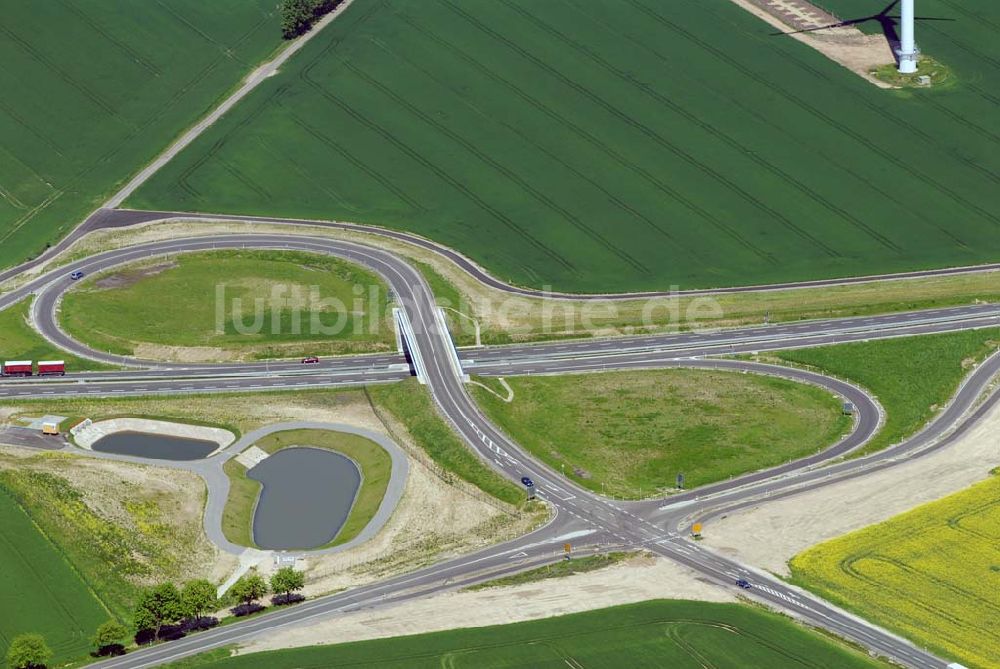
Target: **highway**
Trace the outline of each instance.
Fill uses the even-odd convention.
[[[51,380],[8,380],[0,384],[0,397],[217,392],[361,384],[394,381],[411,374],[402,357],[396,354],[325,360],[319,365],[282,364],[169,365],[91,351],[62,332],[55,317],[60,294],[71,285],[67,274],[76,269],[91,273],[150,256],[217,248],[287,248],[331,254],[367,267],[385,279],[413,329],[407,344],[412,357],[422,360],[423,378],[440,413],[487,464],[515,482],[528,475],[536,482],[538,494],[552,506],[556,517],[540,531],[505,544],[387,581],[316,600],[297,607],[95,664],[100,667],[148,667],[233,642],[265,630],[301,623],[320,616],[422,596],[552,559],[554,547],[569,536],[591,543],[643,548],[687,566],[707,579],[731,588],[736,578],[747,577],[754,585],[749,596],[911,667],[944,667],[947,662],[780,580],[737,563],[688,540],[686,527],[691,518],[704,518],[860,475],[945,446],[997,399],[993,396],[977,410],[976,403],[1000,368],[1000,356],[994,356],[974,371],[947,409],[927,429],[905,443],[866,458],[830,463],[867,442],[880,426],[881,408],[866,392],[850,384],[810,372],[736,360],[707,359],[703,356],[998,326],[998,306],[981,305],[861,318],[789,323],[730,330],[514,346],[461,351],[461,370],[452,363],[453,342],[436,317],[434,296],[421,273],[391,252],[353,242],[294,236],[247,234],[172,240],[101,253],[38,276],[0,297],[0,310],[34,293],[33,320],[44,336],[73,353],[128,368],[121,372],[98,372]],[[462,380],[462,371],[485,374],[556,373],[668,366],[724,368],[780,376],[818,385],[854,403],[859,408],[853,431],[838,443],[814,456],[663,500],[618,503],[584,489],[540,463],[491,423],[470,397]]]

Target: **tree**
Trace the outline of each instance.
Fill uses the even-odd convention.
[[[253,603],[267,594],[267,585],[263,578],[255,572],[251,572],[240,578],[232,587],[230,591],[235,598],[242,602],[248,610],[252,607]]]
[[[218,600],[215,586],[205,579],[197,579],[185,583],[181,592],[181,599],[185,615],[198,620],[206,613],[210,612],[218,606]]]
[[[124,651],[124,643],[129,633],[127,628],[114,619],[110,619],[98,627],[92,643],[96,646],[98,655],[102,656],[106,655],[119,654]]]
[[[282,0],[280,7],[282,34],[285,39],[292,39],[306,32],[313,21],[315,4],[313,0]]]
[[[52,651],[46,644],[41,634],[29,634],[18,635],[11,641],[7,654],[7,663],[10,669],[38,669],[44,667],[52,655]]]
[[[154,630],[157,637],[163,625],[177,621],[184,616],[184,610],[179,592],[174,584],[170,582],[165,582],[154,588],[146,591],[141,595],[135,611],[134,621],[137,631]]]
[[[304,587],[305,581],[304,572],[295,570],[293,567],[289,566],[278,569],[271,577],[270,581],[271,591],[277,594],[280,593],[284,595],[283,599],[284,603],[289,603],[292,592],[300,590]]]

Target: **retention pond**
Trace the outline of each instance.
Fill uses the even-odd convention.
[[[249,470],[246,476],[261,483],[262,488],[253,517],[253,539],[259,548],[277,550],[306,549],[319,547],[331,542],[346,522],[361,484],[361,473],[354,460],[333,451],[307,447],[293,447],[278,451]]]
[[[203,459],[219,448],[219,444],[214,441],[132,431],[122,431],[109,434],[100,438],[91,445],[91,449],[95,451],[163,460],[183,461]]]

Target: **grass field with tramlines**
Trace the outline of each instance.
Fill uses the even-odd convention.
[[[14,264],[36,254],[78,224],[114,190],[220,99],[281,42],[274,0],[171,0],[167,2],[121,2],[114,0],[63,0],[53,2],[5,2],[0,31],[0,220],[0,267]]]
[[[3,577],[0,582],[0,657],[6,655],[8,645],[15,636],[24,633],[42,633],[53,651],[55,664],[78,658],[87,652],[96,627],[110,617],[110,613],[104,608],[58,548],[37,529],[30,518],[4,488],[0,488],[0,562],[3,566]]]
[[[440,668],[465,669],[531,667],[535,669],[559,669],[585,667],[589,669],[662,668],[692,669],[710,667],[721,669],[837,667],[841,669],[870,669],[887,666],[814,631],[799,626],[787,618],[746,605],[670,600],[653,601],[513,624],[383,639],[330,646],[316,646],[228,657],[228,648],[181,661],[177,669],[209,668],[214,669],[292,669],[302,667],[404,669]]]
[[[921,23],[920,46],[953,69],[959,82],[945,91],[883,91],[726,0],[668,3],[647,0],[552,0],[375,0],[356,4],[248,99],[138,192],[131,206],[345,219],[408,229],[456,247],[510,281],[573,291],[600,291],[761,283],[975,263],[1000,258],[1000,49],[993,37],[1000,22],[1000,4],[980,0],[968,3],[926,0],[919,11],[961,20]]]

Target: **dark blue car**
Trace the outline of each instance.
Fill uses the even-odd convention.
[[[525,486],[531,488],[529,487],[534,487],[534,483],[533,482],[529,477],[526,476],[521,478],[521,483]]]
[[[73,280],[78,280],[84,277],[84,273],[85,272],[77,270],[79,271],[75,271],[70,274],[70,278]]]
[[[735,582],[737,586],[743,589],[749,589],[752,587],[749,581],[745,579],[739,579]]]

